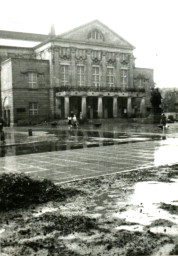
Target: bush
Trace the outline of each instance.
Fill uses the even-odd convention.
[[[43,181],[33,179],[23,174],[5,174],[5,173],[0,175],[0,210],[2,211],[29,206],[31,204],[41,203],[46,202],[52,200],[56,200],[60,201],[65,199],[66,197],[71,195],[75,195],[78,191],[70,189],[65,190],[57,186],[52,182],[46,179],[42,180]]]

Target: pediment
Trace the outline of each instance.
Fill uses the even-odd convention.
[[[100,22],[101,21],[96,20],[92,22],[91,22],[67,32],[57,36],[57,38],[65,39],[69,40],[74,41],[89,43],[97,43],[109,45],[119,47],[125,47],[133,49],[136,48],[128,42],[105,25]]]

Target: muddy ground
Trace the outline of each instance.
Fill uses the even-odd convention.
[[[52,186],[52,193],[45,194],[48,189],[42,190],[43,196],[39,197],[35,196],[36,199],[28,204],[28,198],[25,198],[26,203],[23,208],[18,209],[18,204],[13,203],[13,209],[9,206],[11,203],[0,209],[0,256],[26,256],[30,255],[43,256],[75,256],[79,255],[94,256],[108,256],[157,255],[178,255],[178,165],[167,166],[151,169],[141,169],[137,171],[127,172],[115,175],[111,175],[90,180],[77,181],[70,183],[64,184],[57,188]],[[40,202],[40,198],[43,198],[43,203]],[[34,191],[30,191],[32,196]],[[0,202],[3,203],[2,197]]]

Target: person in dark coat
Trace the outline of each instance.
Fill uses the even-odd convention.
[[[163,133],[166,127],[167,121],[166,116],[163,112],[161,118],[161,123],[163,131]]]
[[[5,141],[5,135],[3,129],[5,123],[2,117],[0,117],[0,137],[1,141]]]

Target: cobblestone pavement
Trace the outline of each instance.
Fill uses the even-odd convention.
[[[43,153],[22,155],[18,156],[12,156],[0,158],[0,172],[22,172],[36,178],[47,178],[57,183],[78,179],[103,175],[124,171],[130,171],[137,168],[162,165],[167,164],[177,163],[178,159],[177,155],[178,149],[178,138],[167,138],[166,140],[152,141],[148,141],[106,146],[88,148],[84,148],[72,150],[58,151]]]

